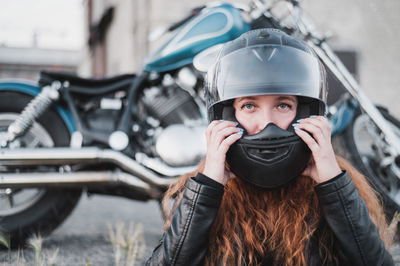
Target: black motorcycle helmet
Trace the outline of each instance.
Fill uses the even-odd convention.
[[[206,97],[209,121],[222,119],[236,122],[233,105],[234,99],[240,97],[263,95],[292,95],[297,96],[298,106],[295,120],[313,115],[324,115],[326,108],[327,87],[324,68],[310,47],[302,41],[294,38],[277,29],[257,29],[246,33],[223,46],[214,64],[207,73],[206,88]],[[302,173],[306,167],[311,155],[310,151],[306,144],[296,135],[292,126],[285,131],[271,122],[259,133],[249,136],[244,129],[243,136],[231,146],[227,154],[227,161],[232,172],[249,183],[262,188],[273,188],[284,186]]]

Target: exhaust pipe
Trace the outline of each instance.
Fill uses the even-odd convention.
[[[159,176],[152,171],[148,169],[129,157],[117,151],[106,149],[101,149],[94,147],[87,147],[78,149],[68,148],[38,148],[32,149],[24,148],[12,150],[10,149],[0,149],[0,166],[37,165],[62,165],[79,164],[83,163],[87,164],[110,163],[117,165],[117,166],[148,184],[160,187],[166,187],[176,179],[174,178],[163,178]],[[179,172],[184,171],[188,172],[193,171],[193,167],[180,168]],[[182,172],[177,175],[183,174]]]
[[[87,185],[93,186],[116,185],[123,185],[140,190],[151,196],[153,198],[157,198],[161,195],[161,191],[152,187],[148,184],[129,174],[121,172],[112,172],[110,171],[98,172],[80,171],[82,172],[62,173],[55,172],[37,173],[10,173],[0,174],[0,189],[10,188],[12,189],[36,187],[81,187]]]

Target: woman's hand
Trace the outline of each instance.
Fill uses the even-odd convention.
[[[207,149],[206,159],[203,174],[216,181],[224,185],[226,184],[229,179],[229,174],[225,172],[225,164],[226,154],[230,146],[236,141],[241,138],[243,131],[236,127],[237,123],[230,121],[219,121],[215,120],[210,123],[206,131]]]
[[[312,159],[310,163],[303,173],[303,175],[307,175],[314,179],[317,183],[321,183],[327,181],[340,174],[341,170],[336,160],[336,159],[331,142],[331,127],[326,118],[322,116],[312,116],[308,118],[297,121],[300,123],[294,125],[296,134],[308,145],[312,153]]]

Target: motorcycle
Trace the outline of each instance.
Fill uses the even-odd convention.
[[[400,201],[398,183],[400,158],[400,123],[384,109],[375,107],[363,93],[351,75],[328,46],[325,39],[313,31],[309,23],[302,14],[299,2],[295,0],[264,2],[260,0],[254,0],[250,5],[219,3],[211,3],[194,9],[189,16],[178,22],[165,31],[174,33],[156,52],[149,57],[142,73],[117,76],[105,79],[84,79],[72,74],[53,72],[42,72],[37,85],[19,81],[0,81],[0,231],[10,237],[12,246],[22,245],[32,233],[49,234],[68,216],[77,203],[83,191],[92,194],[116,195],[136,200],[161,200],[164,190],[181,175],[193,171],[205,153],[204,131],[207,125],[203,93],[204,73],[213,61],[222,43],[232,40],[248,30],[265,27],[277,28],[303,39],[314,49],[321,60],[342,83],[347,93],[336,103],[329,108],[335,138],[347,143],[343,145],[350,154],[350,158],[371,181],[384,196],[388,212],[399,209]],[[286,16],[277,16],[273,12],[278,2],[286,2],[289,12]]]

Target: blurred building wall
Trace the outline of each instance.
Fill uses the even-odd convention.
[[[400,1],[396,0],[337,0],[333,1],[325,0],[304,0],[304,8],[323,32],[330,30],[335,35],[331,41],[332,46],[337,49],[356,49],[358,52],[358,69],[361,85],[367,96],[377,103],[385,105],[396,117],[400,119],[400,104],[397,103],[400,96],[400,55],[399,51],[400,43]]]
[[[302,4],[306,14],[312,18],[320,32],[331,31],[334,36],[330,42],[333,49],[357,52],[359,80],[367,95],[375,101],[388,107],[400,119],[400,106],[397,102],[400,86],[400,54],[397,50],[400,45],[400,1],[396,0],[303,0]],[[187,1],[179,0],[85,0],[86,13],[92,15],[88,16],[86,28],[89,37],[89,26],[98,25],[111,6],[113,10],[113,16],[104,33],[104,39],[92,47],[87,49],[85,62],[81,72],[85,75],[99,77],[141,71],[147,55],[159,45],[161,41],[151,43],[146,39],[150,33],[160,26],[167,26],[187,15],[190,9],[210,1],[198,0]],[[249,1],[242,0],[233,2],[249,3]]]
[[[38,79],[40,71],[44,70],[61,71],[75,73],[80,62],[80,52],[78,51],[59,50],[49,49],[43,49],[35,47],[25,48],[0,46],[0,78],[13,79],[26,79],[34,81]]]

